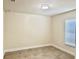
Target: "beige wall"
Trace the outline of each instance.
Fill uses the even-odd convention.
[[[70,47],[64,44],[64,21],[68,19],[69,18],[75,17],[76,16],[75,12],[76,14],[75,10],[73,11],[72,11],[65,13],[53,16],[52,18],[51,16],[52,22],[52,38],[51,43],[57,47],[59,47],[59,48],[67,51],[71,53],[72,54],[76,53],[75,52],[75,48]]]
[[[51,44],[62,49],[63,50],[67,50],[65,51],[72,53],[70,54],[74,54],[75,53],[75,49],[64,44],[64,21],[69,18],[77,16],[75,14],[76,12],[75,11],[71,11],[66,13],[65,13],[50,17],[45,16],[41,15],[27,14],[22,13],[8,12],[4,12],[4,50],[19,48],[29,47],[36,46],[40,45]],[[51,38],[52,35],[52,40]]]
[[[50,18],[50,17],[45,16],[41,15],[27,14],[20,13],[10,12],[4,12],[4,50],[18,48],[22,48],[32,46],[36,46],[40,45],[49,44],[50,40],[51,36],[50,38],[51,34],[50,36],[50,29],[51,31],[50,27],[51,29],[50,23],[51,25]]]

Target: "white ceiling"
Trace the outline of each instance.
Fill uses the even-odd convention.
[[[15,0],[15,2],[13,2],[10,0],[4,0],[4,10],[9,11],[21,12],[28,13],[33,13],[38,14],[51,16],[57,14],[71,10],[76,9],[76,0]],[[51,7],[49,9],[45,10],[40,9],[40,4],[43,3],[48,3]]]

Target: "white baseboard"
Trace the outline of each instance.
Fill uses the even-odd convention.
[[[51,44],[43,44],[45,45],[40,45],[28,47],[16,48],[4,50],[4,54],[7,52],[11,52],[21,50],[27,49],[36,48],[48,46],[51,46]]]
[[[52,44],[43,44],[45,45],[40,45],[28,47],[17,48],[4,50],[4,54],[7,52],[11,52],[21,50],[27,49],[36,48],[48,46],[51,46],[61,50],[68,53],[69,54],[73,55],[74,56],[76,55],[74,53],[67,50],[56,45]]]
[[[66,42],[64,43],[72,47],[75,47],[75,44],[70,43]]]
[[[52,44],[50,45],[56,48],[69,54],[75,56],[74,52],[71,52],[66,49],[62,48],[59,46]]]

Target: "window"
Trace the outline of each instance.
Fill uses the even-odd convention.
[[[76,22],[75,18],[72,18],[65,21],[65,44],[67,44],[67,45],[75,47],[76,37]]]

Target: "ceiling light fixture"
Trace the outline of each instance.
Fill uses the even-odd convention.
[[[50,4],[52,3],[47,0],[42,0],[41,4],[40,5],[40,9],[45,10],[51,9],[53,6],[54,5]]]
[[[49,9],[49,8],[48,4],[41,4],[41,9],[45,10]]]

